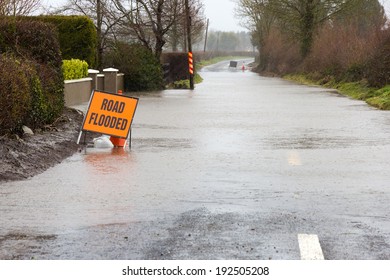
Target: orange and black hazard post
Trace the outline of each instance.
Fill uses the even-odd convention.
[[[194,88],[194,72],[192,47],[191,34],[191,18],[189,6],[189,1],[187,0],[185,0],[186,15],[187,21],[186,19],[187,30],[188,50],[189,69],[190,79],[190,89],[193,90]]]
[[[190,89],[194,89],[194,73],[193,58],[193,54],[192,52],[188,52],[189,71],[190,77]]]
[[[188,52],[188,57],[189,67],[189,71],[190,75],[193,75],[194,74],[193,63],[193,54],[192,52]]]

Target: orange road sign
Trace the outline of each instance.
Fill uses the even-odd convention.
[[[98,91],[94,91],[92,94],[88,110],[82,128],[83,131],[90,131],[123,138],[127,138],[129,133],[138,102],[138,98],[131,97]]]

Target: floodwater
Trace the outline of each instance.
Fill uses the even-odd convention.
[[[132,129],[132,149],[102,149],[88,148],[43,173],[28,180],[0,184],[0,259],[278,259],[299,259],[297,233],[318,234],[326,259],[390,259],[390,112],[377,110],[360,101],[352,100],[326,89],[298,85],[276,78],[268,78],[246,71],[227,69],[228,61],[204,69],[201,74],[205,81],[193,90],[172,90],[141,94]]]

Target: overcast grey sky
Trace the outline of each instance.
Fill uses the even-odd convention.
[[[210,19],[210,29],[224,31],[238,31],[247,30],[240,26],[240,20],[235,17],[234,10],[237,0],[201,0],[205,5],[205,16]],[[59,6],[66,2],[66,0],[42,0],[42,4],[49,6]],[[390,17],[390,0],[379,0],[385,8],[388,16]]]
[[[236,31],[247,30],[240,26],[240,20],[235,17],[234,11],[236,4],[234,0],[202,0],[205,5],[205,16],[210,19],[210,29],[224,31]]]

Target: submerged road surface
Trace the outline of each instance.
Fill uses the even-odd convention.
[[[180,90],[158,92],[141,95],[133,126],[132,150],[90,148],[69,158],[62,163],[38,176],[24,181],[0,184],[0,259],[272,259],[301,259],[306,240],[315,240],[325,259],[390,259],[390,112],[376,110],[359,101],[351,100],[325,89],[297,85],[280,79],[260,77],[255,73],[229,70],[226,62],[202,70],[203,81],[194,91]]]

